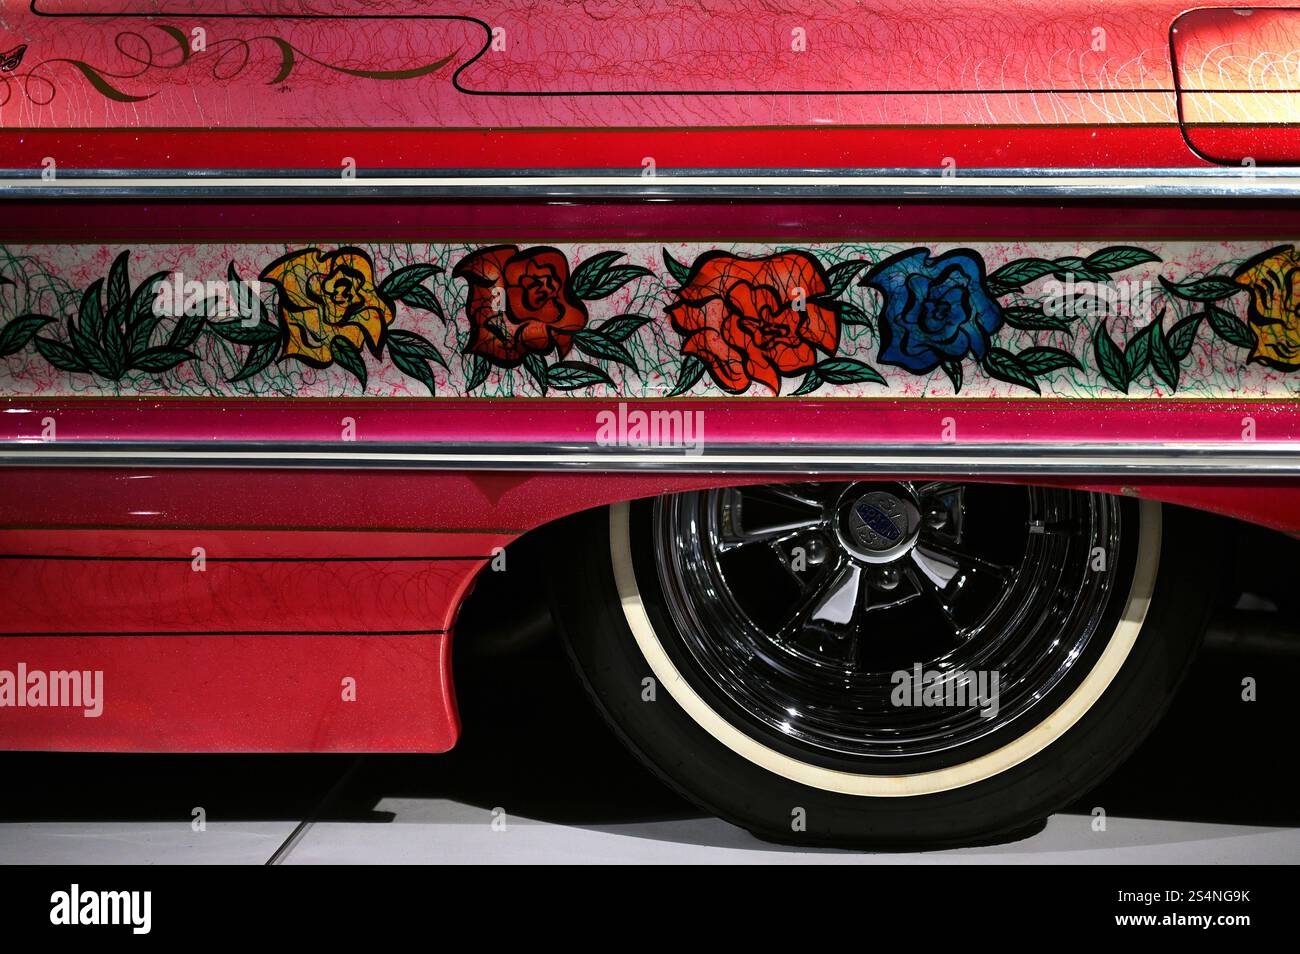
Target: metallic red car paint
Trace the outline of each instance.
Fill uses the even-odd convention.
[[[524,529],[577,503],[653,495],[677,487],[709,485],[710,478],[615,475],[416,474],[395,472],[159,471],[13,469],[0,471],[0,591],[6,598],[0,623],[0,670],[101,670],[107,701],[99,718],[87,718],[76,708],[25,707],[0,709],[0,748],[102,751],[445,751],[459,734],[450,667],[451,628],[464,596],[494,551]],[[355,702],[343,699],[346,678],[355,680]],[[206,567],[196,571],[194,547],[202,547]]]
[[[1300,9],[1204,8],[1188,10],[1175,20],[1170,33],[1174,80],[1178,89],[1178,114],[1189,146],[1201,157],[1212,162],[1234,165],[1281,164],[1300,161],[1300,139],[1294,125],[1295,96],[1293,83],[1280,66],[1289,61],[1300,42]]]
[[[459,734],[449,660],[452,620],[489,551],[531,528],[588,507],[686,489],[762,480],[699,475],[322,471],[166,470],[133,472],[85,468],[0,471],[0,524],[10,527],[39,513],[40,529],[0,529],[0,588],[12,610],[0,639],[0,669],[101,670],[106,674],[104,715],[87,720],[78,709],[5,709],[0,747],[20,749],[189,751],[445,751]],[[1300,530],[1300,490],[1285,481],[1133,481],[1044,481],[1194,506],[1294,532]],[[210,546],[208,568],[200,573],[192,569],[193,546]],[[232,553],[257,553],[264,562],[222,562]],[[344,701],[344,679],[355,679],[356,701]],[[166,563],[130,558],[167,554]],[[426,561],[430,555],[472,557]],[[367,559],[336,561],[356,553]]]
[[[639,169],[648,155],[660,169],[836,168],[1049,167],[1196,167],[1248,155],[1263,161],[1295,155],[1269,140],[1288,135],[1285,122],[1242,124],[1215,101],[1211,128],[1191,115],[1192,149],[1180,126],[1188,95],[1200,95],[1177,56],[1207,17],[1179,2],[1040,5],[1029,1],[982,5],[889,0],[866,9],[845,0],[799,15],[738,2],[693,5],[646,3],[630,8],[566,4],[538,13],[534,4],[497,0],[438,7],[398,0],[374,5],[210,2],[177,6],[163,2],[79,3],[14,0],[0,40],[28,45],[32,63],[79,61],[124,83],[125,105],[104,99],[99,111],[52,81],[41,108],[18,113],[20,90],[6,97],[15,116],[0,133],[5,167],[37,169],[52,155],[63,169],[313,169],[336,173],[345,154],[362,169]],[[450,52],[452,62],[413,85],[354,83],[312,100],[320,77],[230,87],[236,76],[193,69],[174,76],[155,76],[169,60],[158,50],[158,71],[115,71],[114,36],[179,25],[202,28],[229,44],[268,34],[322,54],[346,45],[353,68],[411,62],[414,53]],[[1245,26],[1228,32],[1249,38],[1256,56],[1287,52],[1270,33],[1256,37]],[[490,25],[507,31],[508,56],[488,49]],[[808,36],[806,52],[796,54],[789,37],[795,20]],[[182,96],[150,102],[168,83],[181,87]],[[1229,149],[1203,145],[1203,136],[1233,139]],[[1288,0],[1265,0],[1255,8],[1283,7]]]
[[[311,533],[293,530],[231,531],[85,529],[60,531],[0,530],[0,588],[6,595],[6,612],[0,620],[0,635],[107,634],[357,634],[417,631],[442,633],[450,628],[455,606],[468,581],[507,538],[497,534]],[[69,619],[69,603],[75,605],[75,622]]]
[[[103,714],[88,720],[78,708],[5,708],[0,746],[21,749],[167,750],[328,750],[443,751],[458,734],[449,663],[449,631],[455,611],[475,574],[506,535],[450,532],[435,534],[291,530],[57,529],[0,529],[0,592],[5,593],[5,612],[0,621],[0,670],[84,670],[104,672]],[[135,502],[117,500],[123,522],[139,522],[144,515]],[[136,474],[116,486],[137,487],[150,476]],[[250,494],[246,485],[231,498],[235,505]],[[348,679],[353,680],[354,698],[345,697]]]
[[[609,502],[740,481],[723,475],[203,469],[17,468],[0,471],[0,555],[0,592],[5,596],[0,668],[104,669],[108,702],[103,717],[87,720],[78,709],[7,709],[0,713],[0,748],[175,750],[444,751],[458,734],[448,662],[455,612],[493,547],[565,514]],[[377,129],[340,131],[307,115],[302,128],[0,129],[0,166],[37,170],[52,155],[63,169],[338,169],[341,154],[353,156],[360,170],[570,168],[638,171],[649,155],[660,169],[886,168],[921,169],[1116,167],[1196,168],[1248,154],[1264,162],[1289,155],[1294,129],[1196,126],[1194,152],[1177,120],[1167,30],[1184,6],[1167,4],[1107,13],[1115,42],[1161,51],[1149,61],[1151,94],[1168,103],[1164,115],[1057,125],[1051,72],[1026,77],[1035,92],[1022,121],[997,125],[932,121],[840,125],[765,121],[750,96],[745,125],[682,128],[577,127],[545,117],[517,128]],[[161,202],[5,202],[0,238],[18,242],[382,239],[489,241],[517,237],[785,239],[831,237],[1290,237],[1297,219],[1294,204],[1253,202],[1129,205],[987,202],[572,203],[338,202]],[[938,442],[941,418],[956,417],[959,441],[1238,441],[1243,416],[1257,420],[1257,441],[1300,440],[1293,405],[1282,402],[839,402],[746,400],[689,404],[706,412],[708,442]],[[41,401],[7,397],[0,406],[0,440],[38,440],[43,416],[57,419],[60,439],[335,441],[343,413],[358,419],[358,441],[590,440],[601,401],[530,402]],[[1300,531],[1300,488],[1288,480],[1061,480],[1052,481],[1200,507],[1293,532]],[[1095,11],[1068,7],[1037,13],[1058,29],[1030,30],[1014,17],[974,25],[998,46],[998,63],[1066,49],[1060,28],[1085,50]],[[46,2],[52,12],[167,11],[168,4]],[[915,68],[919,102],[946,90],[936,69]],[[917,67],[905,30],[877,49]],[[62,31],[96,30],[103,18],[62,20]],[[184,636],[83,635],[87,632],[185,632]],[[191,568],[195,546],[206,548],[207,570]],[[356,702],[343,701],[342,680],[356,679]]]
[[[360,130],[347,133],[348,152],[364,170],[397,171],[426,168],[434,155],[439,169],[508,169],[511,157],[527,156],[529,167],[544,170],[583,169],[639,173],[645,156],[653,155],[660,170],[724,169],[938,169],[949,158],[961,168],[1189,168],[1214,166],[1189,148],[1177,123],[1172,123],[1125,126],[878,127],[872,128],[806,127],[793,136],[789,129],[607,130],[460,130],[418,131]],[[114,130],[24,130],[21,136],[0,133],[5,149],[4,167],[39,169],[45,156],[61,156],[63,169],[182,169],[210,167],[214,162],[213,143],[204,135],[168,138],[165,150],[152,143],[156,134]],[[339,160],[339,133],[331,131],[285,131],[221,130],[219,155],[222,168],[278,171],[288,150],[302,168],[335,170]],[[1201,135],[1218,136],[1220,131],[1207,129]]]
[[[80,751],[198,752],[446,751],[460,733],[450,681],[449,637],[442,633],[383,636],[5,636],[0,639],[0,670],[15,671],[21,661],[29,671],[103,671],[104,710],[98,718],[88,718],[76,707],[5,708],[0,714],[0,749]],[[345,679],[355,680],[355,700],[344,699]]]

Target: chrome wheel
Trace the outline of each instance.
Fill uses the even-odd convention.
[[[931,481],[771,485],[680,494],[657,501],[651,518],[656,573],[673,626],[664,646],[683,675],[717,711],[752,737],[802,760],[849,771],[894,775],[929,770],[972,759],[1048,715],[1100,652],[1121,611],[1116,584],[1132,574],[1132,533],[1124,534],[1124,502],[1110,496],[1055,489]],[[900,672],[942,680],[996,675],[996,705],[899,705]]]

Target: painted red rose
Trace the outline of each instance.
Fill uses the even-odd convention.
[[[675,303],[666,309],[674,328],[685,336],[682,353],[699,357],[718,386],[731,393],[744,393],[755,381],[779,394],[781,378],[805,373],[817,360],[815,348],[833,355],[838,346],[839,324],[834,304],[813,301],[830,290],[822,265],[806,252],[790,251],[760,258],[747,258],[719,252],[709,252],[696,259]]]
[[[452,272],[469,283],[466,311],[472,329],[465,351],[477,354],[502,367],[517,367],[529,353],[545,354],[556,349],[562,358],[572,349],[571,335],[587,326],[586,307],[572,290],[568,263],[563,253],[551,247],[533,247],[521,251],[517,246],[505,245],[479,249],[460,261]]]

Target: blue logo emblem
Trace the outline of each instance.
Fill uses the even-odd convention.
[[[896,541],[901,538],[902,532],[889,515],[879,508],[865,501],[860,501],[855,507],[855,511],[866,526],[879,535],[890,541]]]

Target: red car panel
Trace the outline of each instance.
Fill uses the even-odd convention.
[[[1295,160],[1293,91],[1278,77],[1299,15],[1279,4],[1208,12],[1168,3],[954,8],[939,2],[830,3],[799,15],[737,2],[538,5],[505,0],[435,13],[419,2],[118,2],[0,0],[0,346],[0,672],[102,671],[111,705],[90,719],[79,708],[6,707],[0,747],[156,751],[445,751],[458,735],[449,657],[457,612],[477,577],[522,533],[582,510],[675,491],[804,476],[847,480],[868,472],[1048,483],[1182,504],[1300,533],[1294,398],[1300,326],[1293,303],[1295,197],[1244,198],[1216,185],[1194,199],[1179,190],[1207,172]],[[861,268],[915,253],[960,257],[962,274],[1000,316],[982,344],[1048,360],[1038,375],[887,354],[884,313]],[[87,331],[151,273],[221,282],[236,263],[279,288],[267,338],[213,337],[208,320],[189,344],[145,335],[140,367],[121,368],[120,339],[78,352]],[[1162,295],[1157,338],[1132,314],[1067,326],[1043,319],[1032,283],[1058,277],[1106,283],[1121,275]],[[628,411],[702,414],[699,451],[599,447],[598,424]],[[1121,184],[1038,199],[1009,185],[987,198],[926,191],[976,169],[1021,173],[1039,190],[1065,170],[1093,170]],[[660,192],[659,178],[696,171],[726,180],[804,169],[809,179],[747,200]],[[627,316],[638,318],[633,374],[616,347],[599,363],[573,339]],[[819,327],[780,324],[791,312],[776,276],[815,280]],[[580,264],[612,255],[633,277],[610,289],[572,289]],[[828,175],[907,172],[886,196],[834,191]],[[515,296],[508,336],[477,307],[493,290]],[[1123,184],[1150,171],[1185,173],[1171,196]],[[568,194],[629,170],[639,178],[604,200]],[[95,172],[115,199],[63,196]],[[269,199],[288,179],[339,194]],[[497,193],[526,174],[547,183],[528,198]],[[386,282],[414,267],[421,290],[404,299]],[[1015,265],[1035,276],[990,291],[991,276]],[[456,194],[460,174],[495,183],[484,193]],[[1175,327],[1192,329],[1175,361],[1164,350]],[[234,171],[218,198],[200,172]],[[416,349],[393,361],[394,339]],[[726,324],[708,309],[725,298]]]
[[[0,76],[0,125],[23,133],[6,137],[6,166],[38,170],[51,155],[66,169],[307,169],[336,174],[347,164],[365,170],[466,169],[643,169],[648,157],[657,168],[916,168],[1198,166],[1213,161],[1235,162],[1231,150],[1206,157],[1187,147],[1180,129],[1180,95],[1170,50],[1170,30],[1187,7],[1166,2],[1116,5],[1010,3],[987,9],[894,0],[870,7],[838,1],[801,14],[732,2],[696,7],[673,4],[567,4],[545,10],[503,0],[435,11],[407,0],[365,5],[270,2],[261,4],[136,2],[100,3],[33,0],[30,7],[11,3],[0,45],[13,67]],[[1240,120],[1217,110],[1190,116],[1198,140]],[[1228,131],[1265,162],[1270,140]],[[1195,87],[1183,89],[1184,109],[1200,110]],[[347,130],[347,150],[340,152],[338,131]]]

